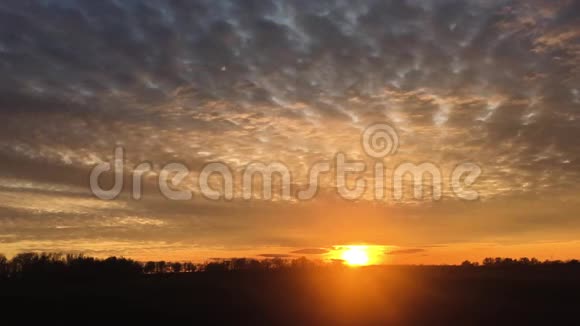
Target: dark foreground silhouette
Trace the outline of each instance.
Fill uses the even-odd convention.
[[[140,323],[187,322],[191,324],[292,325],[544,325],[580,325],[580,265],[577,261],[563,262],[541,262],[531,259],[485,259],[481,265],[466,262],[460,266],[376,266],[360,268],[350,268],[337,264],[316,264],[303,259],[293,261],[240,259],[217,261],[201,265],[185,263],[151,262],[142,264],[128,259],[110,258],[103,260],[78,256],[22,254],[9,261],[0,256],[0,309],[4,322],[50,321],[72,321],[79,323],[105,322],[109,324],[124,322]]]

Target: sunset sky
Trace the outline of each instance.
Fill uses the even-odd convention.
[[[119,255],[133,258],[200,261],[221,257],[307,257],[311,259],[335,259],[347,245],[379,246],[376,263],[455,263],[492,256],[533,256],[543,259],[572,259],[580,255],[580,1],[487,1],[423,1],[277,1],[273,0],[223,1],[76,1],[37,0],[0,2],[0,252],[10,256],[22,251],[81,252],[96,256]],[[369,192],[357,200],[341,199],[330,179],[322,176],[319,192],[312,200],[255,199],[209,200],[201,196],[196,177],[207,162],[224,162],[236,174],[235,193],[240,192],[239,174],[249,162],[283,162],[292,173],[292,193],[308,185],[308,168],[320,161],[333,162],[338,152],[367,164],[370,170],[359,175],[371,185],[375,159],[364,154],[360,136],[367,126],[383,122],[395,128],[400,142],[397,152],[381,160],[385,166],[385,197],[378,200]],[[446,181],[457,164],[471,162],[481,167],[483,173],[470,188],[479,192],[479,200],[468,201],[455,197],[445,181],[441,200],[392,197],[392,172],[401,162],[429,162],[439,167]],[[100,163],[112,161],[116,145],[125,148],[125,182],[121,196],[113,200],[100,200],[90,191],[89,172]],[[172,161],[186,165],[192,173],[176,188],[193,192],[192,200],[174,201],[162,196],[156,184],[160,169]],[[131,169],[141,162],[151,162],[154,170],[145,176],[142,199],[131,198]]]

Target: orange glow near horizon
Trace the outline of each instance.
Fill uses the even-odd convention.
[[[328,258],[332,260],[338,260],[349,266],[355,267],[358,266],[364,266],[381,264],[385,262],[385,246],[371,245],[341,245],[339,246],[335,246],[333,250],[329,254]]]

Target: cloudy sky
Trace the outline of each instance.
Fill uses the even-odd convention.
[[[385,263],[446,263],[492,256],[533,256],[563,260],[578,254],[580,235],[580,1],[494,1],[484,0],[462,1],[280,1],[270,0],[226,1],[87,1],[25,0],[0,3],[0,251],[10,256],[21,251],[79,251],[95,255],[121,255],[144,259],[202,259],[237,256],[309,256],[315,260],[339,245],[364,244],[385,246]],[[385,197],[379,200],[366,195],[356,200],[341,199],[330,180],[322,180],[318,195],[309,201],[251,199],[207,200],[200,194],[196,176],[207,162],[227,163],[236,176],[249,162],[283,162],[292,172],[292,192],[306,185],[309,167],[316,162],[333,160],[339,151],[352,160],[363,160],[371,167],[378,160],[364,155],[361,146],[361,131],[373,123],[388,123],[398,132],[399,151],[385,159]],[[472,161],[484,171],[472,187],[479,192],[479,200],[467,201],[453,197],[445,183],[441,200],[392,199],[391,171],[401,162],[437,164],[446,179],[455,165]],[[106,201],[93,196],[89,186],[89,172],[100,163],[111,162],[116,145],[125,148],[125,187],[118,199]],[[176,188],[193,192],[192,200],[172,201],[161,195],[155,184],[162,166],[174,162],[186,165],[192,173]],[[145,177],[142,200],[131,199],[131,169],[145,160],[154,167]]]

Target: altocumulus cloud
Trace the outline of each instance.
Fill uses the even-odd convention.
[[[301,247],[333,245],[314,237],[280,231],[270,217],[287,208],[285,204],[209,203],[169,203],[152,195],[138,203],[127,200],[101,202],[89,194],[87,176],[93,165],[110,160],[115,145],[126,147],[128,167],[145,160],[155,162],[155,172],[168,161],[186,162],[193,171],[210,161],[224,161],[237,168],[251,161],[284,161],[300,177],[311,163],[332,158],[337,150],[347,151],[352,158],[363,158],[359,143],[361,129],[373,122],[388,122],[399,130],[402,146],[394,161],[430,161],[443,166],[464,160],[477,161],[485,170],[478,189],[494,210],[507,198],[526,198],[556,193],[576,194],[580,174],[580,1],[571,1],[317,1],[11,1],[0,4],[0,216],[4,243],[37,238],[48,240],[112,238],[121,241],[190,241],[209,245],[259,243]],[[298,218],[282,221],[291,230],[300,230],[317,224]],[[545,215],[552,215],[550,208],[542,207],[528,226],[534,228]],[[448,207],[438,207],[435,215],[448,216]],[[569,220],[565,213],[556,213],[555,220]],[[495,232],[495,225],[475,233]]]

